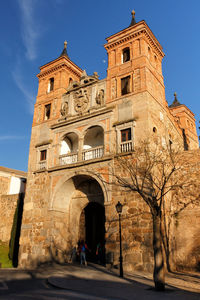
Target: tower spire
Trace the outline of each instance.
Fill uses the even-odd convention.
[[[177,97],[177,93],[175,91],[174,95],[174,99],[173,103],[168,107],[176,107],[181,105],[182,104],[178,101]]]
[[[67,41],[65,40],[64,44],[64,48],[60,56],[60,57],[63,56],[67,56],[68,58],[67,49]]]
[[[131,13],[132,14],[132,18],[131,23],[129,26],[129,27],[135,25],[136,23],[135,16],[135,12],[133,9]]]

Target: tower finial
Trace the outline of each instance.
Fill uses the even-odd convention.
[[[135,25],[136,24],[135,15],[135,10],[132,10],[131,15],[132,13],[132,18],[131,23],[129,27]]]
[[[67,49],[67,42],[65,39],[64,44],[64,48],[60,56],[67,56],[68,58]]]
[[[177,97],[177,93],[175,92],[174,92],[174,101],[173,102],[169,107],[173,108],[174,107],[180,106],[182,104],[178,101]]]

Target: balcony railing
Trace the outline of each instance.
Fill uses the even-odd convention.
[[[65,154],[60,156],[59,158],[60,162],[60,166],[61,165],[76,163],[78,160],[78,154],[76,153],[68,153],[70,154]]]
[[[102,146],[97,146],[99,147],[92,148],[85,150],[83,150],[82,155],[82,160],[88,160],[92,159],[101,158],[103,156],[104,152],[104,147]]]
[[[126,142],[122,142],[120,145],[120,151],[123,152],[128,152],[133,151],[133,145],[132,141],[124,141]]]
[[[47,164],[46,160],[42,160],[44,161],[40,161],[39,164],[39,168],[40,170],[45,169],[46,169]]]

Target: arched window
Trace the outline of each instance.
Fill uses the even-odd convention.
[[[126,61],[130,61],[130,48],[126,48],[124,49],[123,50],[123,63],[128,62]]]
[[[60,155],[60,163],[61,165],[74,163],[77,162],[78,156],[77,157],[78,147],[78,136],[74,133],[68,133],[63,139],[61,142]]]
[[[73,80],[70,76],[69,81],[69,85],[72,84]]]
[[[104,156],[103,155],[104,141],[104,132],[102,128],[103,127],[97,126],[92,126],[94,127],[90,127],[87,131],[84,138],[83,153],[83,160],[93,159]]]
[[[48,86],[48,92],[50,92],[54,90],[54,78],[53,77],[49,79]]]

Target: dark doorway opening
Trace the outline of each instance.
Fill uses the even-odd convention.
[[[85,237],[86,243],[88,247],[91,251],[87,253],[87,260],[90,261],[104,263],[105,259],[105,227],[105,208],[101,205],[99,203],[91,202],[85,207],[84,211],[85,215]],[[100,260],[97,255],[97,247],[101,246],[100,250],[101,252]]]

